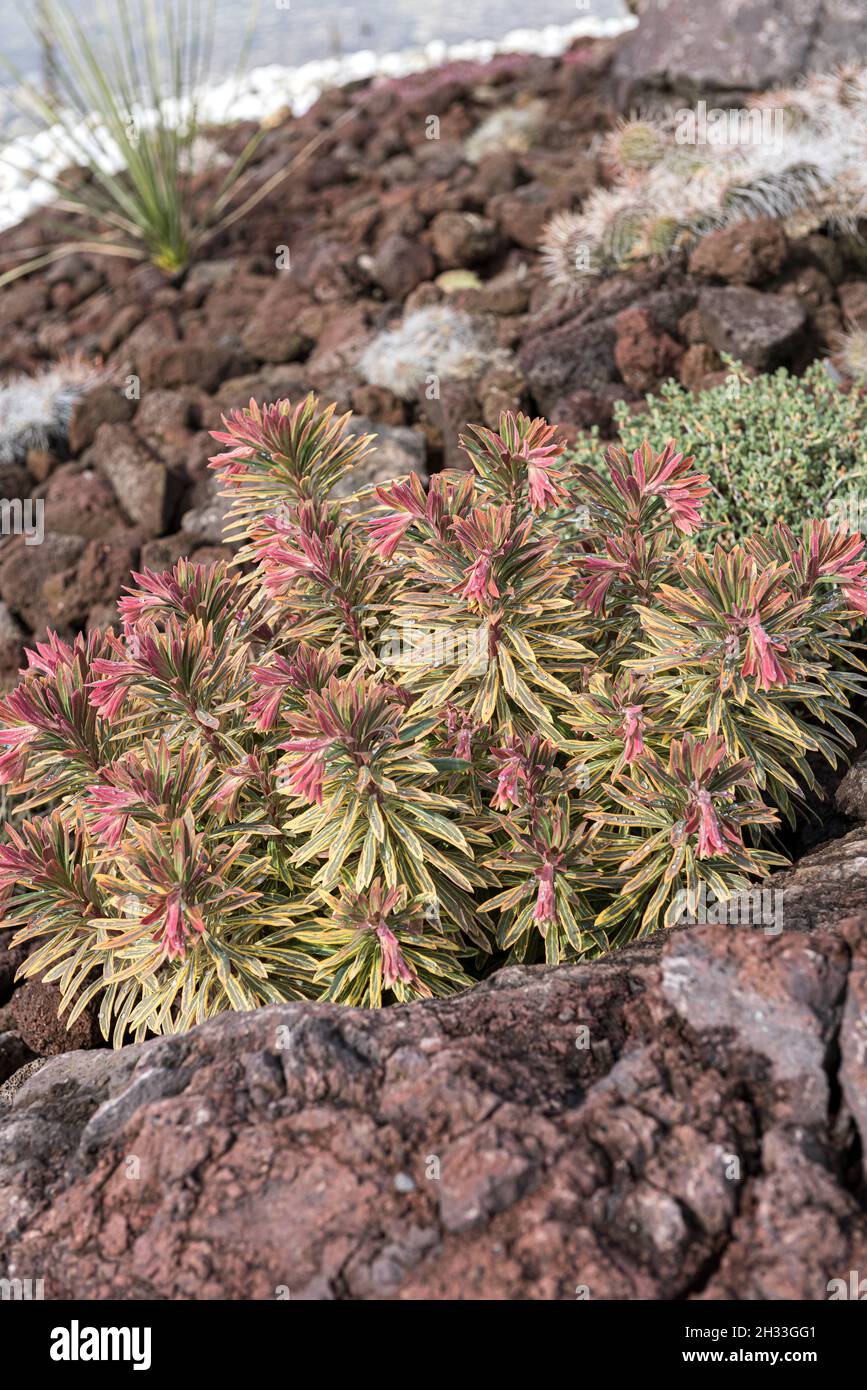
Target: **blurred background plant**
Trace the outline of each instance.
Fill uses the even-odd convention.
[[[76,401],[99,381],[99,371],[79,356],[60,360],[31,375],[21,374],[0,380],[0,463],[22,462],[30,449],[44,450],[64,440]]]
[[[398,324],[377,334],[365,347],[359,361],[360,370],[370,384],[386,387],[402,398],[409,399],[424,387],[428,378],[467,380],[477,379],[488,368],[508,361],[509,354],[497,345],[494,330],[478,319],[447,304],[437,304],[412,311]]]
[[[849,326],[841,335],[835,346],[835,357],[846,376],[861,390],[867,380],[867,331],[856,324]]]
[[[64,223],[62,244],[24,254],[24,260],[0,277],[0,286],[79,248],[135,259],[148,259],[169,274],[184,268],[207,236],[214,233],[239,190],[261,133],[255,133],[235,159],[227,158],[201,127],[199,103],[210,77],[213,0],[95,0],[95,24],[80,19],[68,0],[40,0],[30,20],[49,58],[47,79],[40,83],[14,71],[20,97],[67,165],[52,175],[34,160],[33,177],[51,181],[57,194],[55,208],[81,221]],[[204,201],[197,192],[196,179],[223,166],[212,195]],[[242,67],[255,15],[255,7],[239,46],[238,67]]]
[[[723,383],[697,394],[672,380],[664,384],[657,395],[646,396],[646,408],[638,411],[622,400],[614,407],[619,442],[630,452],[647,436],[656,440],[688,439],[698,467],[709,476],[711,491],[704,504],[701,543],[705,549],[721,539],[727,543],[750,536],[778,521],[799,527],[806,517],[830,515],[837,501],[867,476],[867,399],[858,390],[842,391],[821,362],[812,363],[800,378],[781,368],[774,373],[753,375],[730,358],[724,359],[730,373]],[[571,455],[576,463],[605,466],[596,429],[577,441]],[[580,523],[574,519],[571,525],[580,535]]]
[[[802,236],[823,227],[846,236],[856,231],[867,200],[867,69],[854,64],[830,74],[810,76],[798,87],[774,90],[752,100],[748,108],[708,112],[703,102],[694,110],[659,109],[622,120],[600,143],[600,159],[611,185],[594,190],[579,211],[556,213],[543,234],[542,247],[550,280],[568,294],[579,294],[591,278],[646,260],[664,258],[709,231],[743,219],[768,216],[779,220],[791,236]]]

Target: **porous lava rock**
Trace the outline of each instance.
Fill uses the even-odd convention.
[[[867,1070],[863,1062],[863,1007],[867,991],[867,919],[860,916],[812,933],[714,925],[676,931],[585,966],[509,968],[461,997],[374,1013],[302,1003],[219,1017],[183,1035],[123,1049],[72,1053],[21,1068],[0,1089],[0,1275],[44,1279],[48,1299],[384,1299],[825,1299],[829,1281],[865,1266],[867,1237],[861,1157],[867,1119]]]

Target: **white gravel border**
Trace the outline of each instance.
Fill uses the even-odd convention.
[[[211,87],[200,99],[201,120],[217,124],[245,120],[263,120],[287,108],[299,116],[309,109],[325,89],[379,76],[396,79],[458,61],[486,62],[498,55],[514,53],[556,56],[565,51],[577,37],[610,38],[634,28],[639,21],[632,15],[621,18],[600,19],[589,15],[570,24],[512,30],[499,40],[470,40],[450,45],[437,40],[420,47],[384,54],[363,50],[343,57],[314,61],[295,68],[273,65],[254,68],[239,82],[230,79]],[[28,137],[19,137],[7,142],[0,155],[0,230],[14,226],[36,208],[51,203],[56,193],[44,175],[58,173],[71,162],[59,128]]]

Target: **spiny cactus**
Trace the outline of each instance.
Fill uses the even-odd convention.
[[[543,234],[542,249],[548,275],[556,287],[574,294],[587,284],[587,277],[617,270],[636,261],[666,255],[712,229],[746,218],[771,215],[795,235],[803,235],[824,225],[843,232],[854,232],[867,202],[867,166],[864,159],[864,131],[867,126],[867,69],[851,68],[839,73],[808,78],[800,87],[767,93],[745,109],[708,113],[705,106],[622,122],[602,143],[602,162],[614,179],[612,187],[597,189],[577,213],[557,213]]]
[[[46,368],[36,375],[11,377],[0,383],[0,463],[21,462],[29,449],[46,449],[64,440],[75,402],[98,378],[98,372],[81,360],[71,359]]]
[[[600,145],[600,160],[603,168],[612,179],[624,179],[643,172],[657,164],[664,155],[667,142],[666,133],[659,123],[649,117],[633,116],[618,121],[614,129],[605,136]]]
[[[505,362],[509,356],[496,345],[492,331],[480,320],[447,305],[434,305],[411,312],[396,328],[381,333],[366,346],[359,360],[360,370],[370,384],[386,387],[402,398],[410,398],[426,385],[428,378],[449,379],[472,379],[490,367]]]
[[[467,159],[474,165],[487,155],[508,150],[524,154],[532,145],[542,130],[546,111],[546,104],[540,100],[533,100],[520,105],[504,108],[493,112],[482,121],[465,141],[464,152]]]
[[[867,330],[853,325],[841,335],[836,347],[835,357],[848,378],[862,386],[867,378]]]

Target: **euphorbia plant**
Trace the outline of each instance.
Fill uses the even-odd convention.
[[[867,564],[860,539],[808,520],[799,536],[784,527],[706,559],[694,547],[708,482],[674,446],[610,452],[608,480],[589,467],[570,470],[546,422],[504,413],[498,431],[477,428],[463,441],[472,470],[439,473],[426,488],[414,474],[338,504],[332,491],[371,447],[313,399],[233,412],[216,437],[227,448],[212,461],[233,500],[228,531],[243,540],[238,569],[180,561],[171,572],[139,574],[119,606],[120,632],[37,644],[19,686],[0,704],[0,779],[25,800],[0,852],[5,924],[33,948],[23,971],[57,981],[70,1017],[95,1000],[106,1037],[181,1029],[218,1011],[301,997],[370,1005],[450,993],[506,962],[584,958],[671,921],[705,889],[722,899],[784,860],[765,840],[779,810],[791,819],[802,791],[814,786],[809,754],[836,761],[852,741],[846,711],[864,683],[852,631],[867,608]],[[576,542],[556,518],[566,495],[583,499],[588,523]]]

